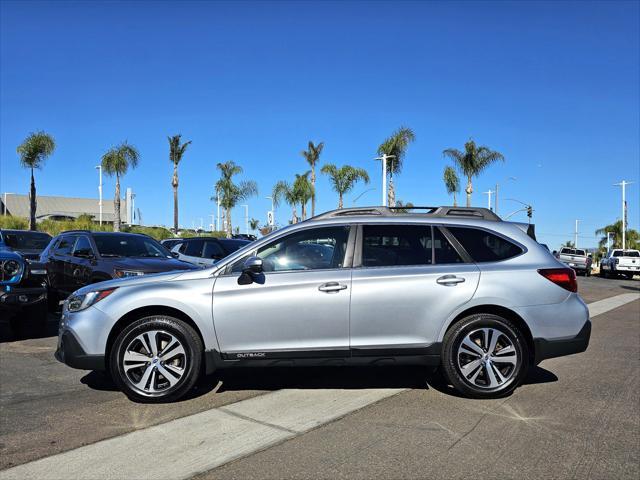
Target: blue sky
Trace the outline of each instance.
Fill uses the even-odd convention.
[[[398,198],[416,204],[451,204],[442,183],[443,148],[461,148],[469,137],[504,154],[507,162],[490,168],[474,181],[473,205],[485,206],[488,198],[481,193],[501,182],[500,214],[520,207],[506,197],[533,203],[539,239],[553,246],[572,238],[575,218],[581,219],[581,245],[595,245],[594,229],[620,218],[620,189],[611,185],[623,179],[637,182],[628,189],[630,227],[638,229],[640,190],[639,3],[634,1],[578,2],[127,2],[1,1],[0,6],[0,191],[27,193],[29,173],[20,168],[15,148],[30,131],[44,130],[56,136],[57,150],[37,176],[38,194],[97,197],[95,166],[107,148],[126,139],[141,150],[141,165],[124,177],[123,186],[133,187],[145,224],[172,224],[171,168],[166,136],[178,133],[193,141],[180,167],[181,224],[210,223],[212,186],[217,178],[215,163],[232,159],[245,168],[244,178],[257,180],[261,195],[249,201],[250,215],[264,221],[273,184],[308,169],[299,153],[310,140],[326,142],[321,161],[367,167],[373,180],[370,186],[358,185],[346,198],[347,205],[369,186],[377,189],[362,196],[357,205],[380,204],[380,164],[372,160],[381,141],[400,125],[408,125],[417,133],[397,182]],[[322,175],[318,183],[318,210],[335,208],[338,199]],[[291,210],[281,205],[276,220],[285,224]],[[114,182],[106,178],[105,195],[112,197]],[[233,212],[236,222],[244,217],[243,208]]]

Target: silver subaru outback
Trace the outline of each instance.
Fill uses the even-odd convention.
[[[548,358],[583,352],[588,346],[591,328],[588,309],[577,292],[575,273],[557,260],[536,240],[531,226],[502,221],[491,211],[478,208],[433,207],[407,214],[405,209],[375,207],[332,211],[275,232],[243,248],[208,269],[148,275],[93,284],[76,291],[64,304],[56,358],[74,368],[109,371],[116,384],[133,400],[149,402],[172,401],[184,396],[194,385],[200,375],[233,366],[415,364],[433,367],[440,366],[450,385],[469,397],[503,396],[513,391],[525,378],[528,368]]]

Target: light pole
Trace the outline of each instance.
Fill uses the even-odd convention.
[[[249,217],[248,210],[249,206],[245,204],[246,205],[242,205],[245,209],[245,232],[248,236],[249,232]]]
[[[374,159],[375,160],[382,160],[382,205],[386,207],[387,205],[387,159],[396,158],[395,155],[391,155],[383,154],[382,156]]]
[[[102,225],[103,215],[103,190],[102,171],[102,167],[103,166],[99,165],[95,167],[99,172],[99,184],[98,188],[99,192],[99,224]]]
[[[623,180],[619,183],[613,185],[622,187],[622,249],[624,250],[626,247],[626,204],[625,189],[626,185],[632,184],[634,182],[627,182]]]
[[[275,213],[274,198],[271,196],[267,196],[264,198],[271,200],[271,222],[269,223],[270,229],[272,232],[275,225]]]
[[[495,193],[495,192],[490,189],[486,192],[483,192],[483,194],[487,194],[488,196],[488,209],[491,210],[491,195]]]
[[[496,183],[495,190],[494,210],[497,216],[498,212],[498,199],[499,185],[500,184]],[[511,180],[516,181],[517,179],[516,177],[510,176],[504,179],[505,182]]]
[[[575,222],[574,244],[574,248],[578,249],[578,223],[582,220],[576,219]]]

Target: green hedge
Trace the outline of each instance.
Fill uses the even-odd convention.
[[[37,230],[45,232],[55,236],[64,231],[71,230],[109,231],[113,231],[112,225],[106,224],[100,225],[87,215],[82,215],[76,219],[62,221],[47,219],[43,220],[37,223]],[[157,240],[161,240],[174,237],[173,233],[168,229],[163,227],[151,227],[134,225],[132,226],[123,226],[122,231],[126,232],[146,234]],[[9,216],[0,216],[0,228],[7,229],[14,229],[27,230],[29,227],[29,221],[25,218]],[[198,234],[193,230],[183,230],[181,237],[200,236],[210,236],[221,238],[225,236],[225,233],[217,231],[211,232],[202,232]]]

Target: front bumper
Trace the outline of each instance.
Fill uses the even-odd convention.
[[[85,370],[105,370],[105,359],[104,355],[90,355],[86,353],[72,332],[67,330],[61,333],[58,340],[58,346],[54,355],[57,360],[73,368]]]
[[[539,338],[534,340],[535,352],[535,365],[546,359],[569,355],[584,352],[587,348],[589,343],[591,332],[592,321],[588,320],[577,335],[571,338],[548,340]]]
[[[24,287],[0,286],[0,309],[13,310],[18,310],[22,308],[42,303],[47,300],[47,290],[44,286],[34,287]]]

